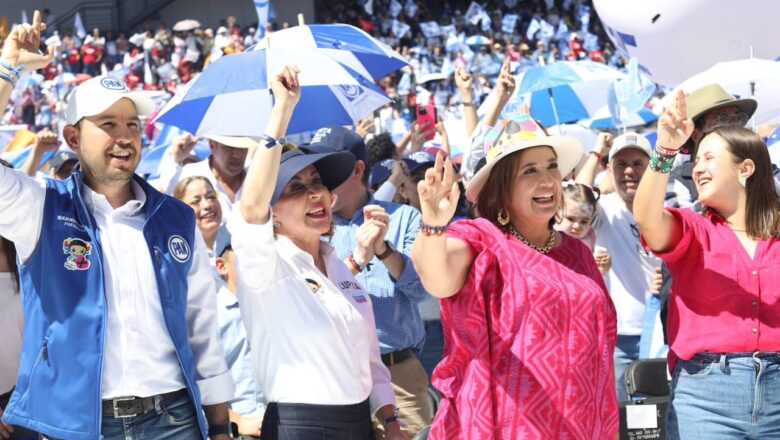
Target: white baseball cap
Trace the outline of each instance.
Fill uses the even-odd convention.
[[[615,155],[625,149],[631,149],[629,148],[637,149],[644,152],[649,157],[651,154],[652,147],[649,141],[645,136],[632,132],[628,132],[613,139],[613,144],[609,154],[609,161],[611,162]]]
[[[131,91],[123,81],[109,76],[97,76],[82,83],[70,94],[65,111],[65,122],[69,125],[75,124],[84,117],[100,114],[122,98],[130,99],[134,103],[138,116],[144,116],[150,114],[154,109],[154,103],[150,98],[142,94]]]

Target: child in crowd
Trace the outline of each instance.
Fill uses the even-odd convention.
[[[596,236],[592,226],[597,211],[596,206],[600,193],[585,185],[569,181],[563,184],[564,204],[558,214],[561,221],[555,228],[559,231],[581,240],[594,252]],[[611,268],[611,257],[604,248],[596,248],[594,254],[597,264],[602,275]]]

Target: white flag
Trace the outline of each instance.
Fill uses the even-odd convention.
[[[472,1],[464,17],[465,20],[469,22],[473,25],[475,25],[481,20],[482,16],[483,9],[481,5],[474,1]]]
[[[539,40],[542,40],[547,46],[550,40],[555,34],[555,28],[552,24],[542,19],[540,24],[541,28],[538,36]]]
[[[396,38],[402,38],[409,32],[410,28],[408,24],[395,20],[393,21],[392,31]]]
[[[418,7],[416,4],[415,0],[407,0],[405,6],[405,10],[407,17],[412,18],[415,16],[417,11]]]
[[[480,15],[481,24],[481,28],[483,32],[485,32],[489,31],[492,24],[492,21],[490,17],[487,12],[483,9]]]
[[[392,0],[390,6],[390,13],[393,18],[396,18],[400,13],[403,9],[403,7],[401,3],[396,0]]]
[[[24,24],[29,23],[27,13],[25,9],[24,8],[21,12],[21,24]]]
[[[61,40],[57,32],[55,30],[55,33],[50,37],[46,39],[44,43],[47,47],[50,46],[61,46],[62,44]]]
[[[434,21],[428,22],[422,22],[419,24],[422,32],[426,38],[433,38],[442,35],[442,28],[439,27],[438,23]]]
[[[257,33],[258,37],[263,37],[265,34],[266,27],[268,23],[269,13],[269,6],[270,0],[254,0],[254,4],[257,12],[258,18],[258,24]]]
[[[78,37],[81,39],[85,38],[87,34],[81,16],[79,12],[76,12],[76,14],[74,20],[74,28]]]
[[[518,1],[519,0],[504,0],[504,3],[507,8],[513,8],[517,5]]]
[[[506,14],[502,20],[502,31],[506,34],[513,34],[518,19],[519,18],[517,14]]]
[[[526,37],[529,41],[534,39],[535,38],[535,34],[541,29],[541,25],[538,18],[533,18],[530,23],[526,33]]]
[[[370,15],[373,15],[373,0],[367,0],[364,4],[363,6],[366,13]]]
[[[440,28],[441,34],[449,37],[450,36],[455,36],[456,31],[455,26],[456,25],[449,25],[445,26],[441,26]]]

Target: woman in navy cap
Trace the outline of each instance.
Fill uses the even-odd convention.
[[[385,424],[388,439],[405,439],[395,416],[395,399],[388,370],[381,361],[370,296],[356,281],[346,264],[338,258],[329,244],[320,238],[331,234],[331,191],[349,177],[356,159],[347,151],[319,154],[282,146],[282,138],[300,94],[297,67],[287,66],[270,81],[276,101],[264,136],[248,170],[239,209],[228,222],[237,261],[239,303],[251,348],[257,384],[269,401],[261,429],[262,439],[373,439],[372,415]],[[378,222],[357,241],[368,253],[376,239],[383,239],[385,225]]]

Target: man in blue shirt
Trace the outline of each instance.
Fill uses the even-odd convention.
[[[382,358],[390,371],[399,409],[399,418],[410,437],[430,423],[432,416],[427,396],[429,381],[424,369],[417,357],[425,338],[425,330],[417,306],[427,295],[408,255],[419,228],[420,212],[410,206],[374,200],[368,190],[367,152],[363,139],[356,133],[343,127],[334,126],[319,129],[307,148],[316,151],[351,151],[357,159],[351,176],[334,191],[336,198],[333,209],[335,225],[331,242],[340,258],[345,259],[360,283],[371,294]],[[355,256],[364,252],[353,252],[360,244],[358,238],[377,224],[373,219],[381,221],[386,229],[384,235],[374,242],[373,257],[366,261],[361,261]],[[382,427],[377,425],[377,437],[383,438]]]

